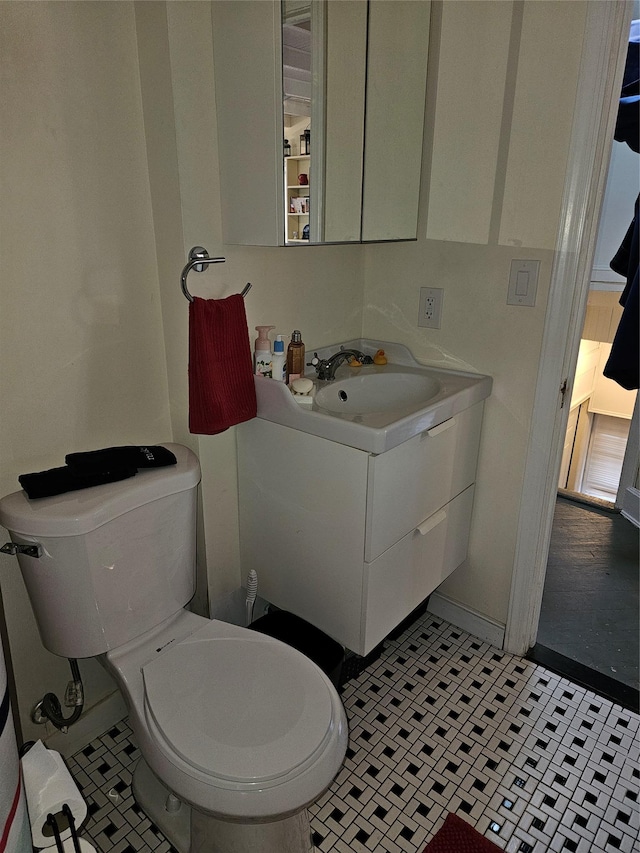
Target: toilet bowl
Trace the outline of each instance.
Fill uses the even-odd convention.
[[[312,803],[331,783],[341,764],[346,747],[347,729],[343,706],[330,680],[315,664],[299,652],[277,640],[240,627],[183,611],[139,642],[106,654],[103,662],[118,682],[129,706],[131,725],[148,766],[180,799],[209,814],[236,821],[259,821],[292,814]]]
[[[171,841],[183,853],[304,853],[312,850],[306,808],[329,787],[344,758],[348,736],[344,709],[332,682],[316,664],[296,650],[272,637],[217,620],[209,620],[184,609],[195,589],[195,490],[200,478],[197,458],[185,447],[169,444],[177,460],[176,466],[140,472],[132,479],[32,502],[21,491],[0,499],[0,519],[16,544],[37,544],[41,547],[18,557],[44,645],[56,654],[72,658],[97,657],[115,679],[129,709],[129,719],[143,759],[138,788],[145,807],[143,787],[167,792],[164,811],[188,822],[191,832]],[[165,829],[161,814],[156,822]]]

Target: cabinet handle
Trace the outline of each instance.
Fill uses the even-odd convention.
[[[447,513],[445,509],[442,509],[427,519],[416,527],[416,531],[422,535],[425,535],[432,530],[447,518]]]
[[[429,437],[433,437],[445,431],[456,424],[456,419],[457,418],[453,417],[440,424],[422,433],[422,438]]]

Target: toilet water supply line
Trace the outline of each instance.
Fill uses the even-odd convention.
[[[49,720],[53,725],[64,733],[68,732],[68,727],[78,720],[83,710],[84,701],[83,686],[78,664],[76,659],[69,659],[73,680],[68,683],[65,700],[65,704],[70,707],[74,707],[72,714],[67,718],[63,717],[60,701],[54,693],[47,693],[36,708],[42,718],[42,722]]]
[[[257,593],[258,579],[256,571],[252,569],[249,573],[247,578],[246,587],[246,625],[250,626],[253,620],[253,611]]]

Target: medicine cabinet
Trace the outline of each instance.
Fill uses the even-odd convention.
[[[421,166],[430,10],[429,0],[242,0],[219,0],[212,4],[214,63],[223,235],[225,243],[245,245],[291,245],[408,240],[416,239]],[[293,159],[302,156],[298,145],[300,120],[310,131],[310,151],[305,164],[285,160],[284,138],[290,139]],[[292,209],[291,197],[308,198],[305,214]],[[309,183],[296,186],[298,173],[305,175]]]

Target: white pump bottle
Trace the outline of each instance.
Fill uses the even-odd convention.
[[[272,378],[278,381],[285,382],[285,384],[287,379],[286,372],[286,356],[283,335],[277,335],[274,344],[272,359]]]

